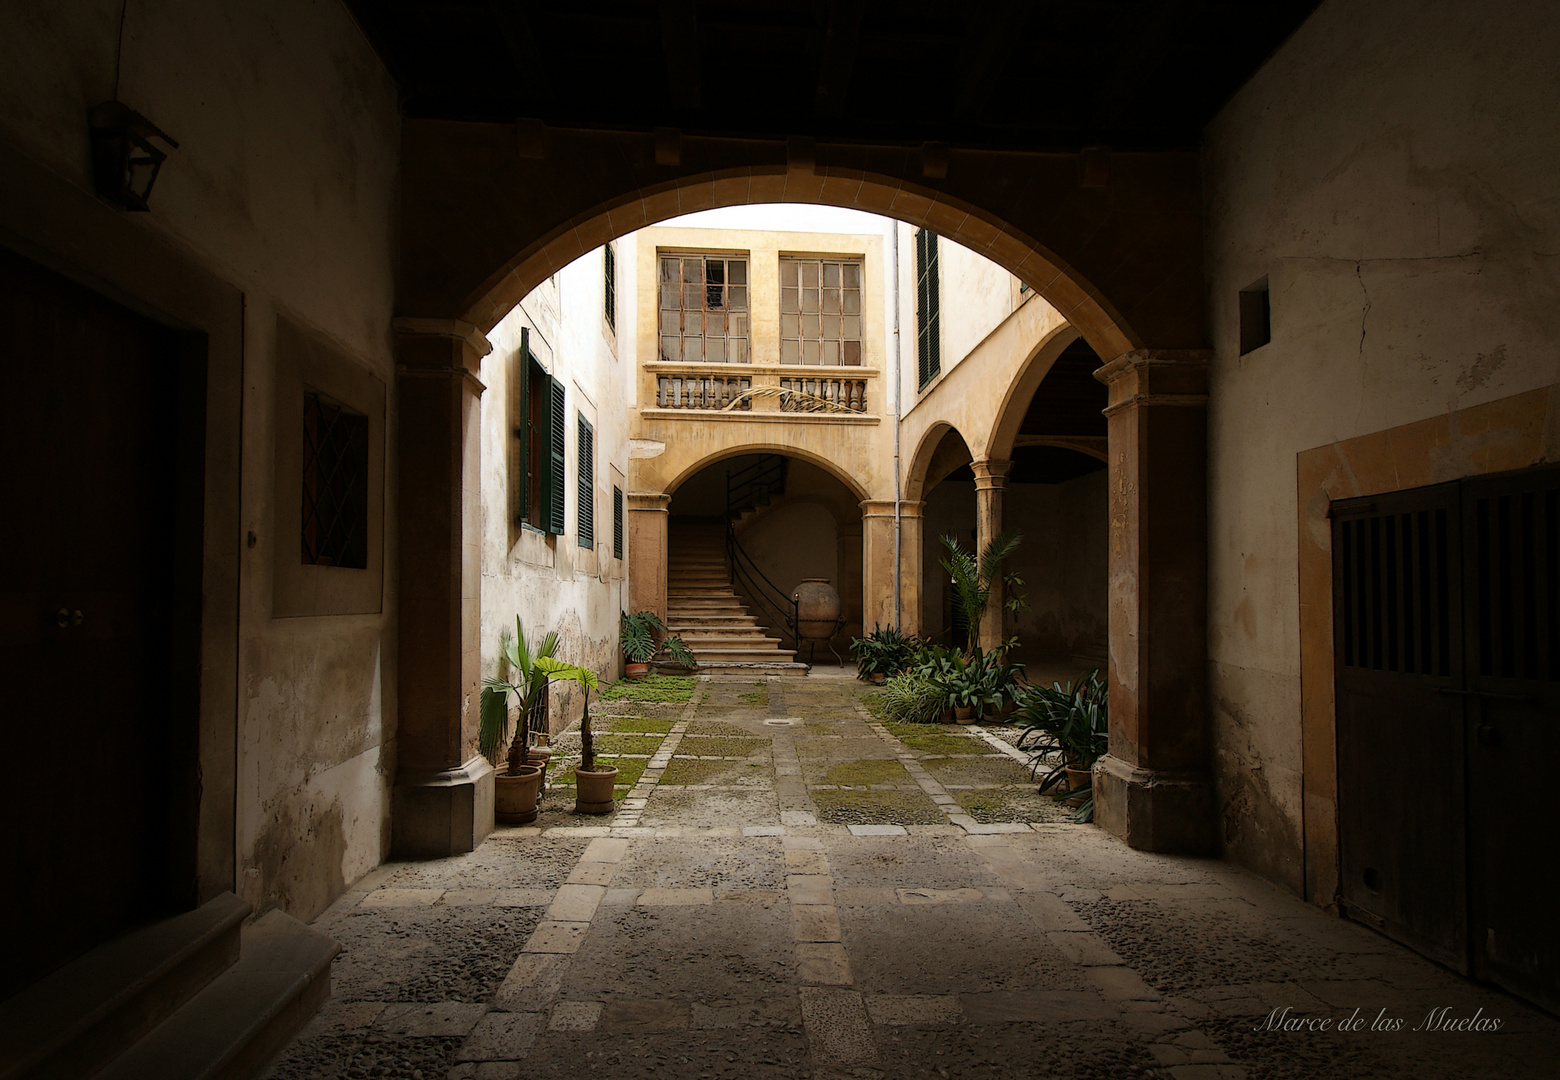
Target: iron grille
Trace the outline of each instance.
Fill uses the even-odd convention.
[[[1560,533],[1560,490],[1549,486],[1545,489],[1480,495],[1471,499],[1473,562],[1476,580],[1478,674],[1504,679],[1560,680]]]
[[[304,393],[301,555],[304,564],[364,569],[367,565],[368,543],[368,418],[316,392]]]
[[[1341,647],[1345,666],[1412,674],[1446,676],[1451,674],[1454,614],[1451,610],[1451,549],[1448,532],[1452,525],[1446,508],[1433,508],[1411,512],[1374,514],[1340,522],[1339,564],[1342,571]]]

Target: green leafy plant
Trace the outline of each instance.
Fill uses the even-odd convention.
[[[1015,612],[1027,607],[1027,601],[1020,589],[1025,582],[1016,572],[1003,573],[1002,564],[1020,545],[1023,536],[1014,530],[1004,530],[989,541],[979,555],[966,549],[950,534],[940,538],[947,555],[939,562],[951,577],[953,603],[963,622],[966,633],[965,651],[970,653],[976,646],[980,624],[994,590],[1000,589],[1004,611]]]
[[[1026,729],[1016,745],[1030,754],[1031,774],[1040,779],[1039,791],[1043,794],[1064,784],[1067,769],[1091,771],[1096,761],[1108,751],[1108,691],[1099,668],[1090,669],[1075,682],[1032,687],[1020,694],[1013,722]],[[1092,782],[1084,787],[1058,790],[1055,796],[1060,801],[1082,796],[1084,800],[1072,817],[1080,822],[1093,820]]]
[[[887,680],[881,692],[881,706],[885,717],[892,721],[912,723],[934,723],[939,719],[946,705],[947,694],[944,688],[935,682],[907,672]]]
[[[857,665],[859,678],[870,679],[875,673],[887,676],[897,675],[908,667],[921,642],[915,635],[905,635],[895,626],[884,627],[875,623],[873,630],[863,638],[852,638],[850,649],[852,657]]]
[[[663,650],[675,662],[691,667],[698,665],[696,659],[684,640],[678,635],[669,634],[667,625],[652,611],[644,610],[631,614],[622,611],[620,622],[620,641],[625,660],[630,663],[648,663]],[[658,634],[666,636],[658,640]]]
[[[551,658],[536,659],[535,665],[550,678],[571,681],[582,687],[583,693],[581,724],[581,763],[579,768],[586,772],[594,771],[595,758],[590,713],[590,692],[598,688],[599,682],[596,673],[592,670]]]
[[[508,752],[507,769],[508,775],[517,775],[525,760],[529,738],[529,714],[549,680],[544,670],[538,666],[539,662],[553,659],[560,644],[557,632],[548,632],[534,648],[527,639],[520,619],[517,614],[513,637],[505,629],[500,636],[500,654],[496,676],[485,677],[479,700],[479,751],[496,765],[498,751],[509,738],[509,705],[511,696],[518,698],[520,720]]]

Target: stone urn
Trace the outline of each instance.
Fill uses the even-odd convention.
[[[798,634],[800,638],[821,641],[831,638],[838,628],[841,605],[839,594],[826,578],[804,578],[792,596],[797,601]]]

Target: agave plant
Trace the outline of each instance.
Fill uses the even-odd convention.
[[[500,652],[497,675],[484,678],[479,703],[479,751],[495,764],[498,751],[509,738],[509,705],[511,695],[519,700],[521,718],[508,752],[507,773],[517,776],[528,752],[530,711],[550,679],[537,663],[553,658],[560,644],[557,632],[548,632],[533,650],[525,635],[521,619],[516,615],[514,636],[510,636],[506,628],[500,635]]]

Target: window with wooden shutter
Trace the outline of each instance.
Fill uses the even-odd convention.
[[[520,346],[514,369],[511,401],[516,419],[511,428],[511,438],[514,442],[512,461],[512,498],[516,522],[551,532],[550,498],[551,388],[553,381],[530,348],[528,328],[522,328]]]
[[[624,557],[624,501],[622,489],[614,484],[613,489],[613,558],[620,560]]]
[[[577,542],[580,547],[589,549],[594,547],[594,438],[592,426],[583,415],[578,415],[577,470],[578,492],[577,529]]]
[[[917,230],[916,235],[917,318],[918,337],[917,342],[919,386],[924,389],[940,372],[940,301],[938,271],[938,236],[927,230]]]
[[[565,393],[563,383],[550,377],[547,381],[548,399],[548,419],[547,442],[548,454],[544,501],[545,506],[544,529],[551,534],[563,535],[566,525],[566,499],[565,495],[566,477],[565,453],[566,423]]]

